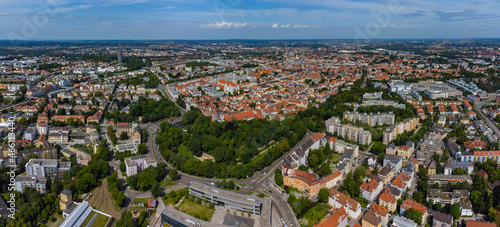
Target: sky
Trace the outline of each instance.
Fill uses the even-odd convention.
[[[20,1],[0,0],[0,40],[8,39],[25,40],[101,40],[137,40],[150,39],[169,40],[246,39],[352,39],[361,40],[384,39],[431,39],[500,38],[500,1],[494,0],[26,0]]]

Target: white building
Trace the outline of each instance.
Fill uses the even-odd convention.
[[[151,166],[157,167],[157,161],[147,155],[140,155],[138,156],[129,157],[125,158],[126,172],[127,176],[129,176],[136,175],[138,172],[143,170]]]
[[[331,188],[330,191],[331,196],[329,198],[329,202],[328,202],[333,208],[338,209],[342,206],[346,211],[349,217],[356,219],[360,216],[361,212],[361,205],[355,200],[349,197],[333,188]]]

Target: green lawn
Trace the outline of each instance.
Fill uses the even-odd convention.
[[[193,159],[195,158],[189,151],[187,146],[181,145],[180,145],[178,149],[178,152],[185,155],[189,158],[193,158]]]
[[[204,205],[193,202],[188,199],[184,199],[179,206],[175,208],[183,212],[196,218],[210,222],[211,219],[214,213],[215,209]]]
[[[93,227],[99,227],[106,226],[107,221],[108,222],[110,218],[104,215],[98,213],[94,211],[92,211],[88,217],[86,219],[81,226],[87,226],[88,224],[97,213],[97,217],[96,218],[90,226]]]
[[[162,187],[172,186],[178,184],[174,182],[167,178],[165,178],[165,180],[161,182]]]
[[[335,164],[339,162],[338,161],[340,160],[341,155],[336,154],[335,153],[330,161]]]
[[[162,196],[162,198],[166,206],[167,205],[171,204],[173,205],[177,204],[180,199],[184,196],[189,194],[188,190],[189,190],[187,186],[186,188],[175,191],[175,196],[173,197],[171,193],[172,192],[167,192],[166,194]]]
[[[317,203],[317,204],[306,212],[302,217],[300,221],[301,225],[301,226],[305,226],[310,227],[314,225],[312,224],[319,224],[324,217],[328,214],[328,209],[331,209],[331,207],[325,204],[319,203]]]

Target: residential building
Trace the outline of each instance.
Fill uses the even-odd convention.
[[[14,189],[17,191],[22,193],[25,187],[33,188],[37,190],[38,192],[42,193],[46,193],[47,189],[47,184],[46,179],[38,179],[34,176],[27,176],[19,175],[15,177]]]
[[[343,207],[339,207],[341,208],[335,210],[329,217],[317,225],[313,224],[314,227],[346,227],[348,222],[348,216],[344,208]]]
[[[356,123],[359,122],[365,124],[367,124],[373,127],[386,124],[387,125],[391,125],[395,123],[395,116],[396,115],[391,112],[387,113],[368,114],[366,113],[362,114],[355,112],[353,112],[347,111],[343,113],[343,119],[346,120]]]
[[[425,153],[432,154],[436,154],[441,155],[443,154],[442,150],[443,144],[442,138],[438,134],[430,133],[428,135],[421,144],[420,147],[420,151]]]
[[[69,141],[69,134],[68,132],[58,131],[50,131],[48,135],[48,140],[46,140],[50,143],[68,143]]]
[[[447,146],[449,150],[451,156],[459,160],[460,160],[462,153],[462,151],[459,145],[456,143],[454,138],[449,138],[447,141]]]
[[[285,186],[290,186],[298,189],[303,192],[309,196],[313,196],[318,194],[321,188],[331,188],[339,183],[342,179],[342,175],[340,170],[337,171],[322,178],[314,174],[296,169],[289,168],[289,166],[282,169],[283,175],[283,182]]]
[[[449,161],[445,163],[444,168],[444,174],[447,175],[452,175],[452,173],[454,170],[458,168],[462,169],[470,175],[473,171],[474,169],[474,165],[472,162],[468,161],[460,162],[453,161]]]
[[[498,151],[480,151],[466,152],[462,154],[462,158],[461,161],[481,162],[482,163],[489,159],[490,159],[496,162],[500,162],[500,157],[499,159],[500,154],[500,150],[496,150]]]
[[[393,219],[393,223],[392,226],[395,227],[416,227],[418,226],[417,223],[410,219],[404,218],[406,217],[397,216]]]
[[[424,225],[426,221],[427,217],[427,207],[426,207],[419,203],[409,199],[407,199],[403,201],[400,206],[400,215],[403,215],[405,211],[409,209],[413,209],[421,213],[422,215],[422,225]]]
[[[383,166],[390,165],[393,167],[395,172],[397,173],[401,170],[402,166],[402,158],[401,156],[393,155],[387,155],[387,153],[384,157],[383,162]]]
[[[36,178],[57,177],[62,177],[65,171],[70,172],[71,166],[71,162],[60,162],[55,159],[37,159],[31,158],[29,162],[25,164],[27,176],[35,176]]]
[[[411,119],[407,119],[402,122],[399,122],[387,128],[383,133],[383,143],[387,145],[399,135],[406,131],[410,131],[414,130],[418,127],[419,123],[419,118],[413,118]]]
[[[72,198],[72,193],[71,191],[67,189],[63,189],[60,194],[59,197],[59,202],[60,210],[63,211],[69,207],[73,201]]]
[[[384,185],[387,185],[394,177],[395,173],[394,169],[391,165],[387,165],[383,167],[379,170],[379,175],[381,178]]]
[[[397,207],[397,199],[390,193],[390,189],[387,189],[383,191],[383,192],[379,197],[379,205],[383,207],[384,207],[391,212],[395,212]]]
[[[468,202],[461,202],[459,203],[460,207],[460,212],[462,217],[472,217],[473,215],[472,205],[470,201],[466,201]]]
[[[381,222],[381,226],[386,226],[388,225],[389,217],[389,211],[385,208],[384,207],[379,205],[375,203],[368,209],[372,210],[377,217],[380,218]]]
[[[334,188],[331,188],[330,191],[329,203],[333,208],[338,209],[342,206],[346,211],[349,217],[356,219],[358,218],[361,213],[361,205],[355,200],[338,191]]]
[[[448,183],[452,183],[453,184],[459,182],[467,182],[470,184],[472,184],[472,180],[471,176],[465,175],[449,175],[439,174],[435,174],[433,175],[429,175],[429,185],[436,183],[440,184],[440,185]]]
[[[466,225],[466,227],[496,227],[497,225],[496,223],[492,222],[481,221],[471,220],[467,220]]]
[[[383,185],[382,181],[379,176],[373,175],[369,178],[368,182],[364,182],[360,185],[361,191],[361,196],[369,201],[374,201],[375,199],[380,193],[383,189]]]
[[[433,204],[439,203],[444,204],[453,204],[458,203],[462,200],[466,200],[469,196],[469,192],[466,190],[454,190],[451,192],[443,192],[442,189],[430,189],[428,190],[428,194],[427,201],[428,201]]]
[[[333,117],[331,118],[325,122],[327,132],[334,134],[336,133],[337,135],[352,141],[354,141],[364,145],[369,145],[372,141],[372,135],[370,131],[365,130],[361,127],[354,126],[350,125],[340,124],[341,120],[337,117]]]
[[[373,210],[367,210],[369,211],[365,213],[361,219],[362,225],[362,227],[381,227],[381,219],[376,216]]]
[[[150,157],[146,154],[143,155],[135,156],[125,158],[126,172],[127,176],[130,176],[135,175],[139,172],[151,166],[156,167],[158,163],[157,162],[156,160]]]

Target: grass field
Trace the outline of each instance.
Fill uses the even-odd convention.
[[[301,225],[302,226],[306,226],[310,227],[314,224],[319,224],[324,217],[328,214],[328,209],[331,209],[331,207],[325,204],[317,203],[317,204],[306,212],[302,217],[300,221]]]
[[[166,187],[175,185],[178,184],[174,182],[167,178],[165,178],[160,185],[162,185],[162,187]]]
[[[187,214],[199,219],[204,220],[209,222],[211,219],[214,213],[215,209],[209,207],[204,205],[193,202],[188,199],[184,199],[181,203],[177,208],[179,210]]]
[[[331,162],[335,164],[339,162],[338,161],[340,160],[341,155],[335,154],[334,154],[331,160]]]
[[[181,145],[180,145],[178,149],[178,152],[185,155],[189,158],[193,158],[193,159],[195,158],[189,151],[187,146]]]
[[[107,180],[106,178],[102,181],[102,185],[95,189],[93,193],[93,195],[88,201],[89,205],[90,205],[96,209],[104,213],[110,214],[111,216],[115,218],[119,218],[120,217],[119,210],[121,209],[115,209],[118,208],[112,199],[108,191],[107,190]]]
[[[106,224],[109,220],[109,217],[106,216],[98,213],[94,211],[92,211],[88,217],[86,219],[81,226],[86,226],[88,225],[95,215],[97,215],[97,216],[90,226],[91,227],[99,227],[106,226]]]

